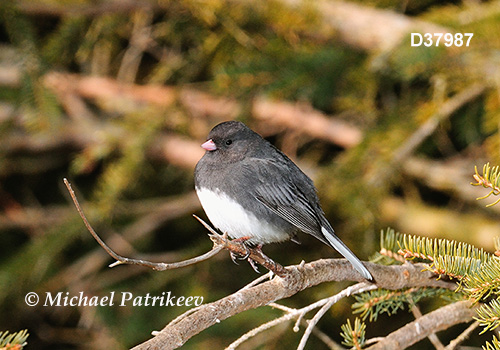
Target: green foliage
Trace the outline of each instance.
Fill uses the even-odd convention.
[[[386,263],[399,263],[398,256],[414,261],[423,261],[428,263],[428,269],[439,275],[444,275],[456,279],[459,283],[455,292],[437,288],[413,288],[401,291],[377,290],[364,293],[356,296],[356,301],[353,305],[354,313],[360,313],[363,320],[376,321],[379,314],[384,313],[391,315],[408,305],[414,305],[423,298],[433,298],[440,296],[451,302],[462,296],[476,302],[483,302],[477,312],[476,318],[484,328],[482,333],[497,328],[500,324],[500,258],[468,244],[444,239],[434,239],[398,233],[388,228],[385,232],[381,232],[381,249],[375,257],[375,261],[382,261]],[[491,176],[485,176],[489,181],[496,177],[497,169],[493,169],[491,174],[489,167],[485,165],[485,173]],[[494,342],[486,344],[486,349],[491,349],[499,344]],[[496,239],[494,244],[498,247],[500,240]]]
[[[500,299],[493,299],[487,304],[482,305],[478,310],[475,319],[479,321],[480,325],[484,327],[483,331],[481,333],[497,328],[500,324]]]
[[[19,350],[23,348],[27,343],[26,341],[29,335],[26,329],[21,331],[9,334],[9,331],[0,331],[0,349],[10,350],[10,349],[14,350]]]
[[[431,262],[429,269],[438,274],[442,274],[461,279],[467,276],[472,275],[481,269],[482,265],[489,261],[492,256],[484,251],[466,243],[441,239],[434,239],[409,235],[403,235],[401,245],[401,254],[408,259],[413,259],[417,258],[422,260]]]
[[[485,273],[484,278],[495,274],[496,259],[490,254],[469,244],[443,239],[435,239],[404,234],[399,233],[390,228],[381,233],[381,248],[379,252],[375,257],[375,261],[380,261],[385,259],[386,262],[391,262],[401,261],[400,258],[429,262],[428,269],[438,274],[447,275],[465,282],[469,281],[469,276],[476,276],[477,272]],[[493,263],[489,265],[490,259],[494,259]]]
[[[354,324],[354,328],[351,324],[350,320],[348,319],[346,324],[341,326],[341,331],[342,329],[341,335],[344,339],[342,343],[343,344],[352,348],[357,349],[361,349],[365,345],[366,339],[365,340],[366,332],[366,324],[362,323],[359,318],[356,318]]]
[[[405,305],[410,308],[424,298],[434,298],[450,292],[440,288],[412,288],[404,290],[390,290],[380,289],[360,294],[355,296],[356,301],[352,306],[354,313],[359,313],[363,321],[368,318],[370,322],[376,321],[379,315],[385,313],[389,315],[393,315],[399,310],[405,309]]]
[[[486,343],[485,346],[481,347],[484,349],[482,350],[500,350],[500,340],[495,336],[493,336],[493,339],[491,343],[489,342]]]
[[[380,250],[372,256],[371,261],[381,264],[387,265],[391,265],[399,262],[403,262],[406,260],[399,254],[400,248],[399,242],[403,239],[403,234],[396,232],[393,229],[389,228],[385,232],[381,230],[380,239]]]
[[[475,173],[473,177],[478,183],[471,183],[472,185],[477,186],[481,186],[491,189],[487,195],[477,198],[478,200],[487,198],[492,195],[498,196],[500,193],[500,167],[496,166],[490,167],[489,162],[483,166],[483,174],[480,176],[477,170],[477,167],[475,167]],[[500,202],[500,198],[492,203],[486,206],[489,207],[494,205]]]

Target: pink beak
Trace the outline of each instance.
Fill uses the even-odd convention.
[[[210,139],[201,145],[202,148],[208,151],[213,151],[217,149],[217,148],[214,142]]]

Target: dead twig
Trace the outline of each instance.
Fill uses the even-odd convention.
[[[319,307],[322,307],[311,320],[307,322],[307,326],[302,338],[297,349],[304,349],[307,342],[316,325],[323,315],[336,303],[343,298],[378,288],[376,285],[362,282],[345,289],[333,296],[325,298],[305,307],[299,309],[291,308],[278,304],[272,303],[268,305],[286,312],[286,314],[280,317],[265,323],[256,328],[253,329],[242,336],[228,346],[225,350],[234,350],[245,341],[270,328],[293,319],[296,319],[295,325],[292,329],[297,333],[299,329],[299,325],[303,320],[305,314]]]
[[[138,265],[148,267],[158,271],[163,271],[192,265],[210,258],[222,250],[225,246],[214,243],[213,249],[204,254],[197,257],[174,263],[157,263],[144,260],[124,257],[114,252],[99,236],[92,227],[88,221],[68,180],[65,177],[63,180],[68,190],[77,210],[87,229],[92,235],[94,238],[109,255],[117,261],[109,265],[109,267],[114,267],[123,264]]]

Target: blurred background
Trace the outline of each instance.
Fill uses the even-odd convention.
[[[235,119],[245,122],[291,157],[315,181],[325,213],[340,237],[364,261],[377,251],[380,231],[390,227],[406,233],[460,240],[492,251],[494,237],[499,235],[499,206],[485,208],[486,201],[475,200],[488,191],[470,186],[475,165],[500,164],[498,128],[500,124],[500,1],[377,0],[366,2],[207,0],[164,1],[2,0],[0,4],[0,315],[0,330],[29,330],[28,349],[125,349],[145,340],[189,307],[27,307],[24,298],[29,291],[103,296],[124,291],[140,296],[170,291],[175,296],[203,296],[206,303],[235,292],[258,276],[245,261],[235,266],[226,252],[193,266],[161,273],[137,266],[106,267],[113,261],[84,228],[63,184],[63,177],[69,178],[90,221],[102,238],[120,255],[170,263],[202,254],[212,247],[206,231],[191,215],[204,216],[193,190],[193,169],[203,152],[200,146],[210,129],[221,121]],[[184,349],[221,349],[253,328],[282,314],[276,309],[262,308],[242,313],[208,329],[187,342]],[[301,246],[290,242],[263,247],[267,255],[285,265],[339,256],[316,239],[303,235]],[[296,347],[304,329],[295,334],[290,323],[263,333],[240,348],[245,349],[287,349]],[[410,47],[410,33],[474,33],[468,46]],[[319,324],[321,330],[340,343],[340,325],[352,318],[350,300],[335,305]],[[314,287],[280,303],[299,308],[341,290],[348,284],[330,283]],[[404,311],[368,324],[367,337],[382,336],[414,319],[410,312]],[[439,335],[445,344],[466,328],[466,324]],[[307,348],[327,349],[326,345],[313,336]],[[479,329],[467,344],[480,347]],[[427,340],[412,348],[433,348]]]

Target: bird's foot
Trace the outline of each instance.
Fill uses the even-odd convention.
[[[247,256],[247,260],[255,272],[259,273],[260,274],[257,263],[252,259],[248,257]],[[265,256],[262,251],[262,244],[258,244],[254,249],[256,252],[263,256]]]
[[[232,251],[230,251],[230,256],[233,262],[238,265],[237,259],[238,260],[244,260],[248,259],[251,254],[250,248],[244,243],[253,237],[250,236],[242,236],[244,237],[237,238],[231,241],[233,242],[242,243],[242,244],[245,248],[245,254],[243,255],[238,254]]]

